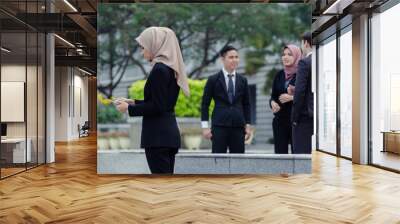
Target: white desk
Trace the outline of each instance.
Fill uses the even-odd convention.
[[[27,138],[27,142],[28,142],[27,146],[27,150],[25,152],[25,138],[7,138],[5,139],[1,139],[1,144],[8,145],[14,145],[12,156],[13,156],[13,163],[20,163],[31,162],[31,139],[29,138]],[[25,161],[25,158],[27,158],[27,161]]]

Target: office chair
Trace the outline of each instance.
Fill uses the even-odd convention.
[[[82,137],[87,137],[89,134],[90,124],[89,126],[89,121],[85,121],[84,125],[81,128],[79,124],[78,123],[79,138]]]

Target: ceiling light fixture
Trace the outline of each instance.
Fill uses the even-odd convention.
[[[67,1],[69,0],[64,0],[64,3],[68,5],[74,12],[78,12],[78,10],[69,2]]]
[[[55,36],[56,37],[65,43],[73,48],[75,48],[75,45],[74,45],[65,39],[60,36],[56,34],[54,34]]]
[[[79,48],[77,48],[76,51],[78,54],[79,55],[83,55],[84,54],[83,49]]]
[[[342,14],[344,9],[353,3],[356,0],[337,0],[325,10],[324,11],[322,14]]]
[[[79,70],[84,73],[90,76],[93,75],[87,71],[82,69],[78,67],[78,71]]]
[[[6,48],[2,47],[1,46],[1,51],[3,51],[7,53],[10,53],[12,51]]]

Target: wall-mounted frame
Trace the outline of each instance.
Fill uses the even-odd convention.
[[[25,122],[24,113],[24,109],[25,93],[26,89],[25,82],[11,82],[1,81],[1,108],[3,108],[1,111],[1,122]]]

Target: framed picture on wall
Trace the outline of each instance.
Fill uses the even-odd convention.
[[[1,108],[3,108],[1,111],[1,122],[24,122],[24,112],[25,90],[25,82],[1,82]]]

